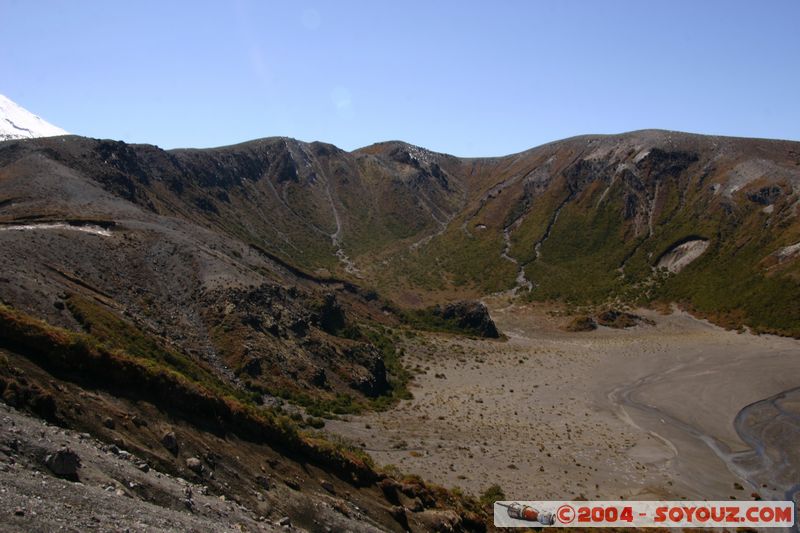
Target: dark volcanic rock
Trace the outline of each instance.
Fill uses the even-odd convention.
[[[659,177],[676,176],[689,167],[692,163],[696,162],[699,158],[697,154],[685,151],[671,151],[654,148],[636,164],[637,169],[650,175]]]
[[[773,185],[774,186],[763,187],[754,192],[747,193],[747,198],[751,201],[763,205],[770,205],[776,202],[783,194],[783,190],[779,186]]]
[[[406,509],[403,507],[398,505],[390,507],[390,514],[403,528],[407,530],[409,529],[408,520],[406,514]]]
[[[601,312],[597,316],[597,323],[604,326],[613,328],[622,329],[635,326],[641,323],[653,325],[653,321],[635,314],[612,309]]]
[[[319,322],[321,329],[331,334],[335,334],[345,327],[346,320],[344,311],[333,293],[327,293],[324,297],[323,302],[319,310]]]
[[[317,387],[323,388],[327,386],[327,374],[323,368],[316,367],[312,367],[308,369],[307,374],[309,383]]]
[[[385,364],[379,351],[373,345],[363,344],[349,349],[347,353],[349,359],[360,365],[352,369],[352,378],[350,383],[351,387],[358,390],[367,396],[372,397],[376,397],[388,391],[389,385],[387,377]]]
[[[606,310],[597,315],[597,322],[601,325],[608,327],[617,328],[619,329],[631,327],[636,325],[638,317],[630,313],[614,310]]]
[[[588,316],[578,316],[571,321],[565,328],[567,331],[574,332],[579,332],[592,331],[597,329],[597,324],[594,319]]]
[[[164,434],[161,439],[161,443],[169,452],[176,456],[179,448],[176,436],[174,432],[171,431]]]
[[[379,488],[381,489],[384,495],[389,502],[396,504],[400,504],[399,495],[399,489],[400,485],[397,481],[392,478],[385,478],[378,483]]]
[[[245,373],[253,377],[261,376],[263,370],[262,367],[262,360],[257,358],[253,358],[248,360],[243,364],[242,369]]]
[[[454,321],[459,328],[470,331],[482,337],[497,338],[500,336],[499,332],[490,316],[489,311],[483,303],[474,301],[461,301],[448,304],[443,308],[439,307],[435,308],[434,313],[449,321]]]
[[[48,469],[56,476],[77,481],[78,477],[78,470],[81,465],[81,461],[78,455],[70,449],[66,448],[49,455],[45,458],[45,463]]]

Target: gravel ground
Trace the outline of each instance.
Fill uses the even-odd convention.
[[[365,414],[327,423],[327,428],[361,444],[379,463],[392,464],[446,486],[459,486],[476,495],[497,482],[511,499],[565,499],[582,496],[592,499],[750,499],[756,491],[764,498],[782,487],[762,486],[732,460],[748,448],[735,431],[732,421],[746,405],[797,385],[800,345],[797,340],[727,331],[678,311],[666,317],[644,310],[637,311],[656,323],[620,330],[601,327],[594,332],[563,332],[564,318],[552,317],[539,308],[495,306],[491,315],[509,340],[501,342],[431,334],[409,339],[404,363],[416,369],[412,399],[387,412]]]
[[[203,494],[208,491],[202,486],[158,472],[127,452],[98,442],[87,435],[65,430],[28,416],[0,402],[0,531],[13,531],[274,531],[282,529],[261,519],[247,509],[222,497]],[[55,477],[45,465],[44,459],[48,454],[67,447],[79,456],[82,465],[78,470],[79,482]]]

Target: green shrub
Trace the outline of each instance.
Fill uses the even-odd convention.
[[[507,498],[505,494],[501,487],[497,484],[493,484],[486,489],[481,495],[479,499],[482,506],[488,506],[492,505],[496,501],[503,501]]]

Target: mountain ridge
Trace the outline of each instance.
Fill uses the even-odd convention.
[[[127,199],[192,221],[254,244],[307,271],[367,283],[407,306],[462,296],[474,297],[521,287],[514,279],[530,281],[538,276],[564,280],[557,289],[540,285],[522,293],[535,299],[563,298],[596,302],[628,292],[638,283],[652,283],[655,259],[663,254],[680,240],[696,233],[703,219],[714,213],[714,225],[758,224],[756,217],[789,225],[779,231],[751,228],[737,238],[759,234],[793,246],[796,240],[799,142],[712,136],[657,130],[641,130],[625,134],[580,136],[543,145],[520,153],[490,158],[457,158],[398,141],[381,142],[349,152],[326,143],[298,141],[284,137],[270,137],[220,148],[162,150],[157,147],[71,137],[57,145],[42,139],[42,149]],[[570,230],[582,234],[582,228],[594,228],[599,261],[577,268],[569,257],[548,248],[570,242],[562,228],[576,216],[585,218]],[[581,270],[595,270],[592,264],[609,273],[627,263],[626,281],[605,274],[584,284],[585,299],[573,286]],[[793,255],[768,272],[787,272],[794,279]],[[747,268],[760,272],[758,265],[780,251],[775,246]],[[710,226],[705,230],[712,246],[699,259],[717,251]],[[612,262],[613,246],[626,251]],[[695,212],[683,209],[696,204]],[[550,257],[560,265],[548,265]]]
[[[339,151],[352,154],[362,152],[368,153],[377,148],[387,145],[402,146],[421,150],[436,155],[456,158],[462,160],[482,160],[499,159],[517,156],[551,145],[572,141],[607,138],[619,138],[630,136],[650,134],[655,135],[672,135],[689,137],[694,136],[707,139],[753,141],[757,142],[800,143],[800,140],[765,137],[701,133],[660,128],[643,128],[612,133],[585,133],[552,140],[517,151],[496,155],[460,155],[446,151],[435,150],[401,139],[388,139],[375,142],[348,150],[328,141],[314,140],[308,141],[284,135],[274,135],[256,138],[233,143],[201,148],[191,147],[162,148],[167,152],[182,151],[197,151],[225,149],[262,141],[291,141],[308,145],[318,144],[332,147]],[[133,145],[159,146],[157,144],[145,143],[127,143]]]

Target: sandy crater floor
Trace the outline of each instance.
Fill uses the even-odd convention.
[[[326,429],[362,444],[380,464],[395,464],[404,472],[415,473],[445,486],[458,486],[476,494],[497,482],[511,499],[566,499],[582,495],[591,499],[680,499],[751,499],[754,491],[765,497],[776,497],[786,488],[752,481],[733,458],[747,448],[737,435],[732,422],[742,407],[800,385],[800,341],[725,331],[680,311],[668,316],[641,310],[657,324],[621,330],[602,328],[594,332],[568,333],[559,329],[564,319],[550,317],[542,308],[491,304],[492,316],[508,341],[473,340],[433,334],[408,340],[406,365],[422,370],[413,385],[414,398],[389,411],[329,422]]]

